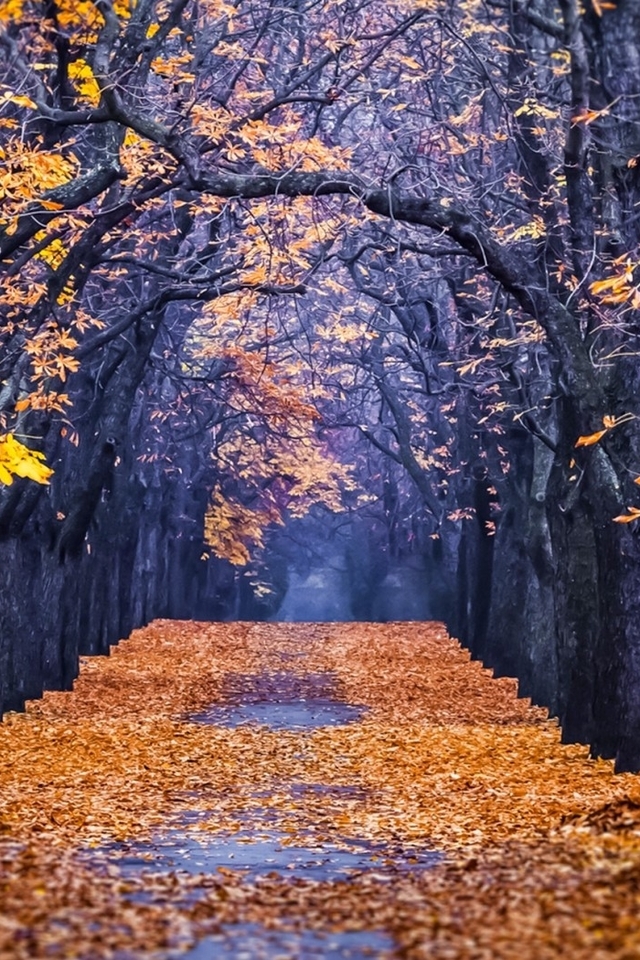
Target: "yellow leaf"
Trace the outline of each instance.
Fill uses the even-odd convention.
[[[541,117],[545,119],[558,119],[558,111],[547,107],[535,98],[527,97],[519,108],[514,113],[515,118],[524,115],[532,116],[532,115]]]
[[[0,101],[5,102],[11,102],[13,105],[31,108],[35,108],[36,104],[32,99],[25,95],[17,94],[11,91],[5,91],[0,96]]]
[[[0,482],[10,486],[15,476],[31,479],[42,484],[48,484],[49,478],[53,472],[44,462],[44,454],[30,449],[20,442],[11,433],[0,438]]]
[[[614,276],[603,280],[592,283],[589,288],[592,293],[599,294],[612,289],[616,289],[620,283],[625,279],[618,276]]]
[[[87,61],[81,58],[79,58],[69,63],[68,70],[69,75],[75,82],[76,88],[81,96],[87,99],[93,104],[97,105],[100,99],[100,91],[91,67]]]
[[[13,476],[5,466],[0,461],[0,484],[9,485],[13,484]]]

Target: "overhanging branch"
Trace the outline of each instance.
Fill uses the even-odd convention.
[[[272,196],[319,196],[341,195],[352,196],[372,212],[395,221],[432,229],[454,241],[513,296],[528,315],[536,319],[544,329],[563,368],[563,372],[585,426],[598,422],[606,411],[605,399],[583,341],[575,318],[562,301],[547,291],[544,277],[533,274],[530,257],[516,246],[508,246],[498,242],[485,225],[462,208],[450,197],[421,197],[387,188],[372,188],[360,178],[348,172],[302,172],[292,171],[281,175],[271,174],[236,175],[223,173],[206,175],[198,179],[197,188],[202,192],[225,198],[257,199]]]

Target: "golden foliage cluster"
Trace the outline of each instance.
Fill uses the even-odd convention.
[[[0,958],[167,955],[227,922],[249,922],[300,929],[388,930],[403,957],[603,960],[637,955],[637,876],[640,865],[640,785],[632,775],[614,776],[609,762],[590,760],[584,747],[561,745],[558,726],[517,696],[515,680],[494,679],[436,624],[199,624],[159,621],[116,648],[111,657],[85,660],[73,693],[49,693],[23,715],[10,715],[0,729]],[[237,829],[245,822],[277,824],[292,847],[367,839],[411,851],[440,850],[445,858],[439,867],[387,877],[373,869],[336,883],[287,878],[274,874],[254,883],[226,867],[213,875],[170,873],[123,878],[100,850],[108,841],[135,842],[163,823],[176,824],[189,809],[200,812],[196,829],[201,840]],[[187,715],[222,700],[233,676],[274,674],[286,670],[299,677],[330,673],[340,698],[369,707],[361,722],[309,732],[274,731],[258,726],[230,729],[187,722]],[[295,788],[305,784],[344,788],[325,795]]]
[[[47,484],[53,472],[44,462],[44,456],[41,452],[30,449],[13,435],[10,433],[0,437],[0,484],[11,485],[16,477],[28,478],[42,484]]]
[[[589,287],[590,292],[604,303],[614,306],[623,306],[635,310],[640,307],[640,288],[636,278],[640,262],[627,254],[612,261],[614,271],[611,275],[603,279],[591,283]]]
[[[10,137],[0,149],[0,160],[2,164],[2,171],[0,175],[0,200],[2,204],[2,220],[0,224],[10,235],[18,225],[17,217],[28,209],[29,205],[37,200],[41,202],[41,194],[67,183],[77,174],[79,166],[77,159],[70,151],[66,155],[46,149],[41,142],[26,144],[18,137]],[[45,200],[45,209],[59,208],[60,204],[50,203],[48,207]]]
[[[76,311],[96,309],[109,326],[118,311],[136,310],[141,293],[136,270],[149,269],[159,285],[161,251],[191,217],[193,227],[166,280],[201,278],[192,256],[215,221],[218,240],[208,249],[202,267],[214,249],[231,281],[193,292],[203,303],[198,321],[202,370],[212,343],[251,331],[257,351],[264,301],[280,293],[310,294],[303,308],[292,296],[286,335],[306,350],[306,318],[295,315],[316,301],[309,391],[347,391],[355,364],[376,340],[384,349],[389,345],[371,319],[371,304],[364,298],[360,311],[340,298],[353,284],[337,257],[348,233],[378,222],[349,199],[275,197],[243,203],[192,191],[188,199],[181,193],[182,164],[197,158],[204,171],[248,175],[348,170],[372,184],[386,179],[389,156],[427,162],[438,178],[455,185],[453,194],[473,208],[478,165],[498,168],[509,138],[500,123],[488,123],[486,87],[444,82],[436,111],[424,110],[430,81],[455,76],[471,45],[477,45],[479,62],[491,63],[491,83],[504,94],[501,55],[512,55],[503,26],[492,21],[480,0],[465,0],[453,7],[438,0],[346,5],[326,0],[309,8],[295,44],[287,31],[290,11],[259,24],[263,11],[214,0],[176,6],[164,0],[151,4],[138,24],[142,8],[129,0],[102,5],[64,0],[46,8],[54,19],[41,22],[41,5],[30,0],[0,0],[0,18],[17,38],[25,69],[0,87],[0,127],[7,131],[4,147],[7,171],[0,181],[5,230],[14,234],[26,211],[47,212],[42,230],[24,245],[25,263],[1,299],[10,319],[9,336],[25,328],[23,313],[56,316],[69,326]],[[88,272],[73,256],[96,223],[96,213],[111,207],[107,193],[78,207],[61,203],[96,164],[89,162],[92,126],[72,125],[58,143],[19,134],[21,123],[32,124],[56,102],[58,43],[62,35],[73,53],[64,66],[66,98],[82,111],[90,106],[108,109],[109,91],[117,91],[124,105],[113,163],[120,168],[117,194],[130,212],[101,237],[114,255]],[[30,394],[17,396],[17,414],[28,408],[65,413],[69,397],[58,388],[75,370],[73,354],[69,350],[32,356],[31,370],[40,377]],[[501,350],[536,342],[517,319],[517,335],[447,345],[458,378],[482,380]],[[505,243],[539,244],[549,224],[522,212],[523,180],[512,170],[504,182],[509,199],[496,224],[496,236]],[[562,126],[554,96],[528,95],[515,115],[552,155],[561,151]],[[123,30],[110,58],[111,77],[102,76],[95,50],[110,9]],[[507,399],[500,399],[479,416],[487,435],[506,430]],[[411,409],[416,450],[423,451],[431,412]],[[433,14],[432,29],[399,30],[402,19],[414,17],[418,6]],[[374,293],[380,265],[367,277],[366,259],[357,258],[362,291]],[[150,66],[132,71],[123,50],[144,38],[139,61]],[[558,204],[564,192],[555,181],[544,204]],[[390,269],[387,289],[378,292],[389,303],[396,297]],[[233,549],[221,553],[238,558],[244,551],[236,537]],[[95,294],[103,283],[112,293],[107,299]],[[273,353],[273,339],[265,336],[264,352]],[[559,50],[557,71],[569,68]],[[481,298],[491,300],[492,290],[485,285]],[[407,378],[419,379],[407,363]],[[247,517],[247,529],[261,525]],[[432,464],[429,452],[420,466]]]
[[[243,329],[244,337],[236,333],[232,324],[218,342],[196,341],[193,348],[195,363],[218,356],[227,366],[225,400],[237,417],[227,425],[215,448],[216,469],[227,478],[214,484],[205,517],[204,540],[215,555],[239,566],[249,564],[252,550],[264,546],[264,533],[269,526],[283,523],[286,517],[302,517],[317,503],[337,513],[344,510],[343,491],[353,490],[355,485],[349,471],[317,436],[316,428],[319,415],[308,399],[299,359],[292,363],[276,347],[273,360],[266,359],[263,352],[250,349],[255,326]]]

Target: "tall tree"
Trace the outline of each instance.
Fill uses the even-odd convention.
[[[622,768],[640,768],[637,504],[636,345],[640,77],[637,4],[571,0],[528,2],[316,2],[290,5],[97,0],[87,4],[7,0],[1,4],[3,173],[3,403],[6,437],[40,437],[54,475],[48,505],[33,481],[17,480],[4,495],[0,524],[13,536],[36,515],[58,559],[79,554],[121,463],[145,486],[144,471],[132,461],[132,414],[152,369],[167,368],[198,325],[199,357],[190,346],[182,375],[213,393],[203,423],[236,417],[234,429],[266,450],[279,414],[257,421],[245,398],[283,385],[268,353],[286,358],[309,334],[294,312],[313,291],[326,291],[336,264],[378,321],[358,331],[339,290],[328,305],[361,341],[344,362],[375,392],[379,423],[361,422],[363,436],[407,470],[439,531],[443,515],[476,517],[450,536],[461,552],[460,583],[469,617],[457,621],[478,652],[519,669],[535,696],[553,704],[571,737],[587,739]],[[518,570],[533,628],[520,619],[521,643],[508,644],[504,585]],[[251,334],[241,347],[234,340],[278,301],[286,334]],[[250,488],[234,492],[212,477],[216,509],[252,509]],[[257,471],[252,481],[268,520],[274,481]],[[432,452],[444,446],[453,477],[445,494]],[[297,388],[318,382],[312,359],[292,374]],[[274,475],[283,475],[284,436],[273,459]],[[240,441],[232,467],[246,472]],[[307,438],[313,444],[315,416],[308,410]],[[502,519],[486,511],[501,499]],[[159,386],[159,408],[173,393]]]

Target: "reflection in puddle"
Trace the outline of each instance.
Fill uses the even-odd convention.
[[[145,890],[144,875],[185,874],[197,878],[189,883],[187,898],[193,904],[211,885],[211,877],[228,875],[231,870],[241,883],[259,884],[274,879],[328,883],[353,880],[364,872],[380,882],[392,882],[399,874],[427,870],[442,861],[442,854],[331,834],[329,808],[348,809],[349,805],[367,802],[367,792],[357,784],[329,785],[290,782],[247,794],[244,805],[240,795],[229,805],[229,796],[219,798],[230,829],[217,831],[211,810],[190,809],[146,842],[114,843],[94,852],[120,871],[125,879],[136,880],[135,888],[123,896],[131,902],[155,903],[152,881]],[[301,675],[286,671],[256,674],[228,674],[223,685],[221,702],[183,719],[193,723],[230,727],[257,723],[273,730],[304,731],[356,722],[366,713],[367,707],[342,702],[337,677],[330,672]],[[285,958],[381,958],[393,955],[394,943],[383,931],[320,932],[273,929],[250,923],[224,925],[179,956],[191,960],[209,960],[213,957],[237,960],[281,960]]]
[[[412,871],[430,868],[442,859],[438,852],[408,850],[365,841],[348,839],[341,843],[315,842],[311,836],[307,846],[293,845],[288,833],[271,828],[260,830],[253,828],[231,833],[210,833],[188,834],[178,829],[166,829],[149,842],[132,844],[121,843],[102,848],[112,862],[117,864],[124,876],[138,875],[142,872],[161,873],[180,871],[192,874],[213,874],[221,868],[239,870],[251,881],[277,872],[284,877],[329,882],[346,879],[354,873],[365,870],[374,871],[379,879],[391,879],[399,871]]]
[[[202,940],[189,951],[180,955],[180,960],[210,960],[214,958],[222,960],[281,960],[285,958],[321,958],[362,960],[373,957],[379,960],[393,950],[393,940],[381,931],[320,933],[311,931],[293,932],[266,929],[256,924],[245,923],[221,928],[220,933]]]
[[[224,702],[187,717],[192,722],[233,728],[251,723],[260,724],[274,730],[298,730],[340,725],[358,721],[366,712],[366,707],[347,704],[337,699],[337,681],[332,673],[307,674],[302,676],[283,671],[252,675],[230,674],[226,677],[222,692]]]
[[[352,706],[333,701],[295,701],[279,703],[272,702],[216,706],[189,718],[194,722],[232,728],[252,723],[263,725],[273,730],[286,730],[309,729],[346,724],[359,720],[364,712],[364,708]]]

